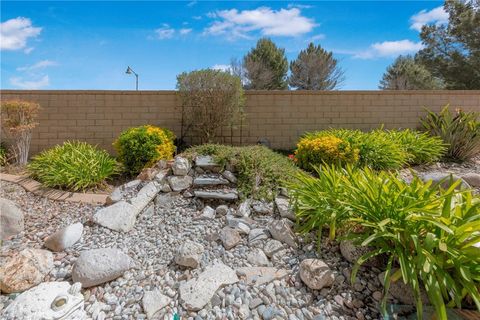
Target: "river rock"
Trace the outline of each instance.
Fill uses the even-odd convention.
[[[45,240],[45,247],[53,251],[62,251],[67,248],[70,247],[80,240],[83,232],[83,223],[75,223],[59,230],[50,236]]]
[[[147,319],[153,319],[156,313],[170,304],[171,300],[170,298],[162,294],[161,294],[159,290],[155,290],[151,291],[145,291],[142,301],[143,309],[147,315]]]
[[[0,198],[0,240],[4,240],[18,234],[24,230],[24,218],[22,210],[12,201],[6,199]]]
[[[102,248],[100,249],[94,249],[83,251],[81,252],[72,269],[72,278],[74,282],[80,282],[84,288],[98,285],[115,279],[123,275],[125,271],[126,271],[132,267],[133,262],[130,257],[117,248]]]
[[[325,287],[329,287],[333,284],[335,279],[333,273],[328,266],[322,260],[318,259],[306,259],[301,262],[300,267],[300,277],[305,284],[310,288],[315,290],[319,290]]]
[[[98,224],[109,229],[120,232],[128,232],[134,227],[136,219],[137,213],[137,209],[131,204],[124,201],[119,201],[110,206],[100,209],[93,217],[93,221]]]
[[[53,261],[53,256],[51,252],[47,250],[37,249],[25,249],[14,256],[0,268],[0,290],[5,293],[21,292],[26,290],[41,283],[54,266]]]
[[[215,209],[217,215],[222,216],[223,216],[227,215],[229,211],[229,207],[226,205],[219,205],[218,207],[217,205],[216,211]]]
[[[205,206],[202,210],[201,214],[199,215],[194,219],[198,220],[211,220],[215,218],[215,210],[209,206]]]
[[[291,229],[290,224],[286,218],[279,220],[274,220],[268,225],[268,229],[273,238],[284,243],[285,243],[293,248],[297,248],[297,244],[296,242],[295,235]]]
[[[178,156],[176,157],[175,158],[174,162],[172,165],[173,174],[179,176],[187,176],[191,168],[190,162],[185,158]]]
[[[238,278],[234,270],[222,263],[218,263],[208,267],[197,278],[181,283],[180,284],[179,290],[181,302],[184,308],[190,311],[197,311],[202,309],[212,298],[215,293],[220,287],[238,282]]]
[[[175,262],[179,265],[188,267],[192,268],[196,268],[199,264],[202,255],[205,250],[204,246],[202,244],[187,240],[176,249]]]

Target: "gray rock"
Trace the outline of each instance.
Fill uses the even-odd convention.
[[[54,266],[53,261],[53,256],[50,251],[38,249],[29,249],[27,248],[16,254],[0,267],[0,291],[7,293],[21,292],[37,285],[42,282],[47,274],[51,271]]]
[[[269,265],[269,261],[267,257],[263,251],[261,249],[255,248],[247,255],[247,261],[251,264],[255,266],[267,266]]]
[[[212,157],[210,156],[197,156],[195,159],[195,165],[206,171],[208,171],[219,172],[221,169],[220,165],[216,163]]]
[[[179,176],[187,176],[191,168],[191,165],[188,159],[178,156],[176,157],[175,158],[174,162],[172,165],[173,174]]]
[[[137,208],[130,204],[124,201],[120,201],[110,206],[100,209],[93,217],[93,221],[98,224],[109,229],[121,232],[127,232],[131,230],[134,226],[136,220],[137,212]]]
[[[278,280],[283,278],[289,274],[289,271],[284,269],[279,269],[272,267],[243,267],[236,269],[237,275],[245,279],[245,283],[248,285],[253,285],[260,286],[266,283],[268,283],[274,280]]]
[[[20,233],[24,230],[24,218],[22,210],[12,201],[6,199],[0,198],[0,240],[4,240]]]
[[[241,202],[238,208],[235,212],[234,215],[238,217],[249,217],[251,212],[251,207],[250,209],[251,201],[247,199],[246,201]]]
[[[83,232],[83,223],[75,223],[59,230],[54,233],[45,240],[45,246],[49,249],[53,251],[62,251],[66,248],[70,247],[80,240]]]
[[[251,225],[250,221],[246,219],[242,218],[236,218],[230,215],[226,216],[227,225],[237,230],[241,233],[245,234],[249,234]]]
[[[278,211],[282,218],[287,218],[293,221],[295,221],[296,218],[294,213],[291,207],[290,206],[289,200],[288,198],[280,197],[276,197],[275,200],[275,204]]]
[[[277,317],[278,316],[283,316],[283,312],[279,309],[272,306],[267,306],[263,312],[262,311],[262,316],[263,320],[271,320]]]
[[[279,220],[274,220],[268,225],[268,229],[273,238],[284,243],[285,243],[293,248],[297,248],[297,245],[294,233],[291,229],[290,224],[286,218]]]
[[[168,179],[171,189],[176,192],[182,191],[186,189],[190,188],[193,182],[193,178],[191,176],[185,175],[187,176],[169,176]]]
[[[452,184],[458,180],[462,181],[458,184],[460,185],[456,187],[462,189],[466,189],[470,188],[470,187],[467,182],[466,182],[460,177],[456,175],[451,173],[439,172],[429,172],[431,173],[424,174],[419,177],[425,182],[432,180],[434,186],[435,185],[439,185],[443,188],[445,189],[449,188]]]
[[[234,184],[237,183],[237,179],[235,175],[230,171],[229,170],[225,170],[222,172],[222,176],[224,177],[230,182]]]
[[[207,267],[196,279],[192,279],[186,282],[180,283],[179,291],[181,302],[184,308],[191,311],[197,311],[202,309],[212,298],[215,293],[220,287],[238,282],[238,278],[234,270],[227,266],[221,263]]]
[[[480,175],[479,173],[471,172],[472,173],[468,173],[462,176],[462,179],[467,182],[470,186],[476,188],[480,187]]]
[[[300,277],[305,284],[310,288],[315,290],[319,290],[325,287],[329,287],[334,283],[335,279],[333,272],[330,269],[322,260],[318,259],[306,259],[301,262],[300,267]]]
[[[229,201],[233,201],[238,200],[238,192],[235,190],[195,190],[194,193],[195,197],[205,199],[218,200]]]
[[[252,203],[252,208],[255,213],[260,214],[265,214],[263,215],[271,214],[274,212],[273,208],[273,204],[270,202],[255,200]]]
[[[145,291],[142,301],[143,309],[147,315],[147,319],[153,319],[155,314],[170,304],[171,300],[170,298],[162,294],[161,294],[159,290],[155,290],[151,291]]]
[[[274,239],[271,239],[267,241],[264,247],[264,251],[267,256],[271,258],[274,254],[284,249],[284,248],[283,244],[279,241]]]
[[[339,246],[342,256],[348,261],[352,263],[356,263],[359,258],[363,255],[372,251],[373,250],[371,247],[367,247],[354,245],[352,241],[346,240],[341,241]],[[364,263],[365,266],[378,267],[382,267],[385,261],[382,256],[375,256]]]
[[[215,210],[209,206],[205,206],[202,211],[200,215],[195,218],[197,220],[211,220],[215,218]]]
[[[408,285],[403,282],[402,278],[394,282],[391,282],[388,293],[403,304],[408,305],[414,305],[416,304],[412,288]],[[421,292],[420,296],[424,305],[428,305],[429,301],[428,296],[423,288],[421,288]],[[381,284],[384,285],[384,281],[385,271],[378,275],[378,278]],[[391,274],[395,273],[396,269],[392,269]]]
[[[137,209],[137,215],[152,201],[159,192],[159,186],[157,182],[152,181],[148,183],[140,189],[140,190],[135,196],[130,199],[130,203]]]
[[[261,228],[255,228],[250,231],[248,238],[249,245],[253,246],[254,245],[263,240],[265,240],[269,238],[270,236],[270,232],[269,234],[268,230]]]
[[[107,196],[105,203],[106,205],[110,205],[117,202],[122,200],[123,198],[123,193],[120,187],[116,187],[118,188],[114,188],[114,189],[109,196]]]
[[[171,194],[168,193],[164,194],[158,194],[155,198],[155,204],[156,208],[169,208],[172,204],[175,199],[175,197]]]
[[[219,205],[216,209],[216,214],[220,216],[226,216],[229,211],[229,207],[226,205]]]
[[[84,308],[84,297],[80,292],[81,284],[75,284],[72,286],[67,282],[45,282],[24,292],[15,298],[13,302],[8,305],[3,314],[2,319],[8,320],[21,319],[63,319],[82,320],[87,318]]]
[[[219,233],[219,237],[225,249],[229,250],[234,247],[241,241],[241,237],[238,231],[232,228],[228,227],[224,227]]]
[[[175,257],[175,262],[179,265],[187,267],[196,268],[199,264],[202,255],[205,250],[204,246],[202,244],[194,242],[190,240],[186,240],[184,243],[177,247]]]
[[[210,186],[227,185],[229,184],[229,181],[225,179],[217,174],[214,175],[210,174],[205,174],[200,176],[199,176],[194,179],[193,184],[196,187]]]
[[[80,282],[84,288],[98,285],[115,279],[123,275],[125,271],[126,271],[132,267],[133,263],[130,257],[118,249],[114,248],[102,248],[100,249],[94,249],[83,251],[81,252],[72,269],[72,278],[74,282]]]

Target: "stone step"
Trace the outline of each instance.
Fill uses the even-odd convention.
[[[195,159],[195,166],[200,168],[205,171],[220,172],[221,170],[221,166],[215,162],[213,158],[210,156],[197,156]]]
[[[202,189],[204,190],[194,190],[194,196],[198,198],[209,200],[214,200],[233,201],[238,200],[239,197],[236,189],[224,189],[208,190]]]
[[[228,185],[229,181],[219,174],[203,174],[194,178],[193,185],[195,188],[199,188],[207,186],[211,186]]]

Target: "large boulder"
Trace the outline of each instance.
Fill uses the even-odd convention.
[[[26,290],[41,283],[54,266],[53,261],[53,256],[51,252],[47,250],[37,249],[25,249],[14,256],[0,268],[0,290],[5,293],[21,292]]]
[[[67,248],[70,247],[80,240],[83,232],[83,227],[82,223],[75,223],[59,230],[50,236],[45,240],[45,247],[53,251],[62,251]]]
[[[23,319],[68,319],[77,320],[86,319],[86,314],[84,310],[84,298],[80,291],[81,287],[79,283],[71,285],[67,282],[45,282],[20,294],[4,311],[2,318],[6,320]]]
[[[176,192],[182,191],[189,188],[192,184],[194,179],[190,176],[186,175],[187,176],[170,176],[168,177],[168,181],[172,190]]]
[[[293,248],[297,248],[297,245],[295,235],[291,229],[290,225],[291,223],[285,218],[279,220],[274,220],[268,225],[268,229],[273,238],[284,243],[285,243]]]
[[[195,268],[199,265],[200,261],[202,255],[205,250],[202,244],[187,240],[176,249],[175,262],[179,265],[188,267]]]
[[[335,278],[333,273],[328,266],[322,260],[318,259],[306,259],[301,262],[300,267],[300,277],[305,284],[310,288],[315,290],[319,290],[325,287],[330,287],[334,282]]]
[[[215,293],[220,287],[238,282],[238,278],[234,270],[227,266],[221,263],[207,267],[197,278],[180,284],[179,290],[181,302],[184,308],[190,311],[198,311],[205,307],[212,298]]]
[[[123,275],[125,271],[131,268],[133,263],[130,257],[118,249],[114,248],[102,248],[100,249],[93,249],[81,252],[72,269],[72,278],[74,282],[80,282],[84,288],[98,285],[115,279]]]
[[[179,176],[187,176],[191,168],[191,165],[188,159],[178,156],[177,156],[174,161],[172,165],[173,174]]]
[[[4,240],[10,237],[18,234],[24,230],[24,218],[22,210],[12,201],[6,199],[0,198],[0,240]]]
[[[462,176],[462,179],[467,182],[470,186],[477,188],[479,188],[480,186],[480,173],[470,172],[472,173],[468,173]]]
[[[124,201],[119,201],[110,206],[100,209],[93,217],[93,221],[98,224],[102,226],[110,229],[116,231],[123,232],[127,232],[134,228],[138,209],[131,204]]]

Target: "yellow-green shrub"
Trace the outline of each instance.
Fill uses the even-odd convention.
[[[334,164],[343,164],[350,163],[355,164],[359,159],[359,149],[353,148],[349,142],[332,135],[328,135],[324,136],[316,137],[309,136],[302,138],[297,145],[297,149],[295,152],[295,159],[298,165],[303,168],[308,170],[312,169],[312,166],[317,166],[323,163]]]
[[[145,125],[138,127],[130,128],[120,134],[119,138],[113,144],[118,154],[119,161],[123,163],[126,171],[130,174],[134,175],[139,173],[143,168],[151,166],[160,160],[164,159],[168,160],[172,158],[175,151],[174,141],[175,137],[170,130],[149,125]]]

